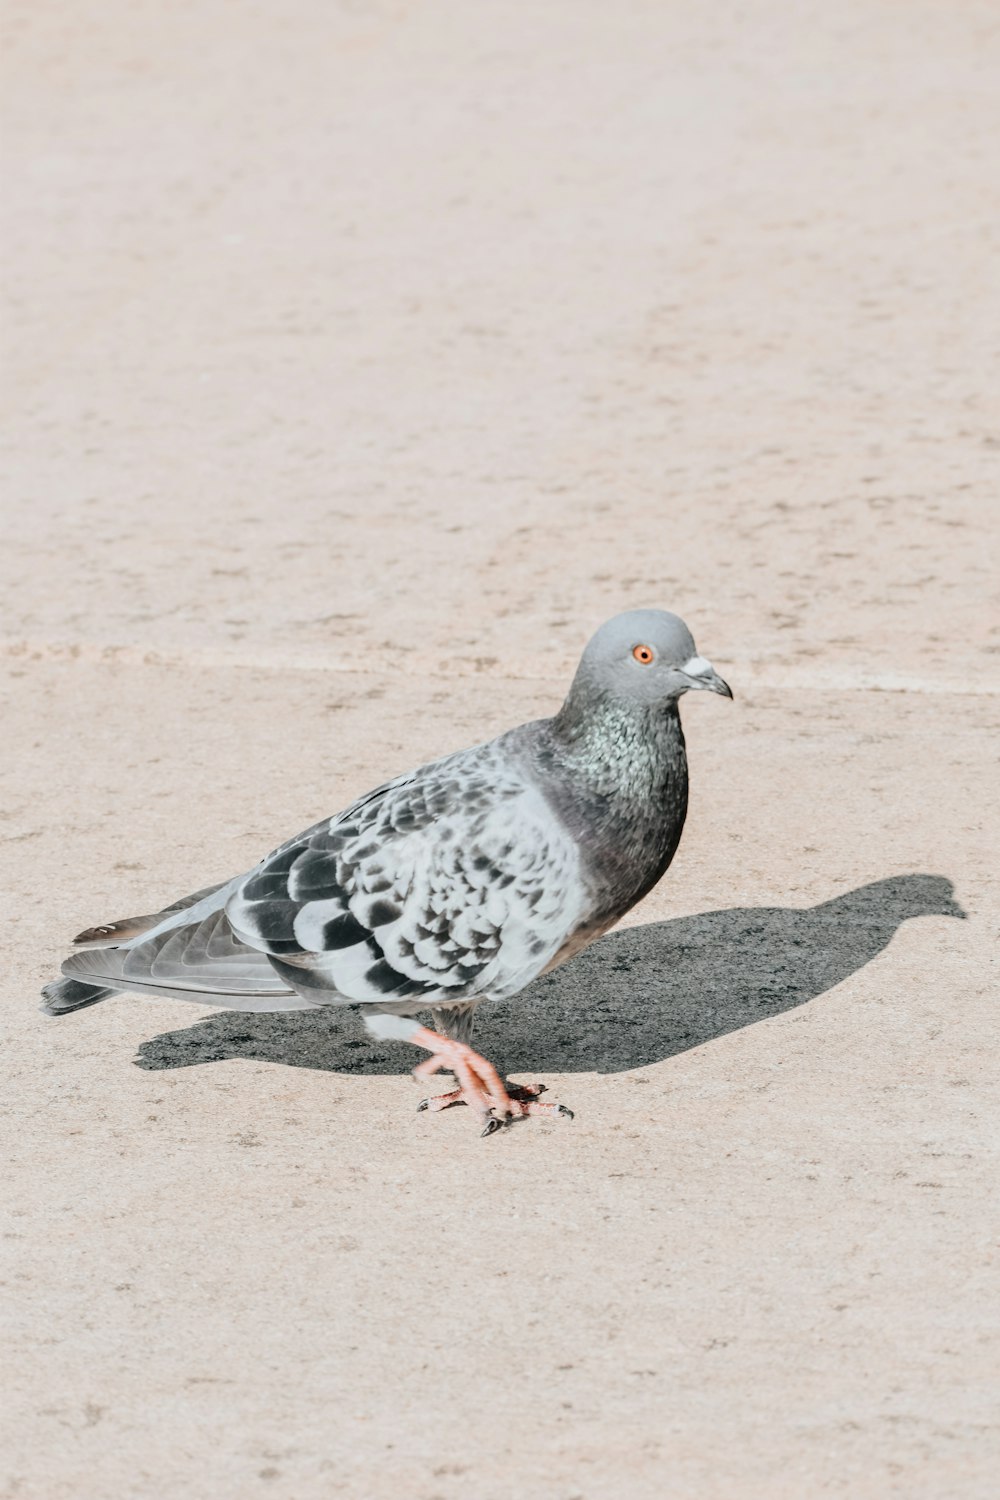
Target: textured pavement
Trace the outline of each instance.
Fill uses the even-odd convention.
[[[0,555],[0,803],[6,945],[3,1500],[467,1500],[992,1499],[999,1470],[997,756],[1000,685],[997,222],[998,37],[991,5],[578,3],[113,3],[92,7],[8,4],[4,114],[4,540]],[[678,860],[625,927],[481,1022],[483,1050],[577,1111],[571,1126],[532,1122],[483,1142],[462,1111],[418,1116],[410,1049],[372,1043],[352,1018],[239,1016],[126,996],[53,1023],[35,1007],[73,932],[227,876],[383,777],[557,706],[585,637],[608,613],[645,603],[677,609],[737,696],[685,702],[693,804]]]

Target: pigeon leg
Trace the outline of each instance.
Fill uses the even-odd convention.
[[[466,1043],[443,1035],[408,1018],[385,1014],[366,1014],[364,1018],[368,1031],[380,1038],[406,1041],[426,1049],[431,1055],[414,1069],[414,1078],[424,1080],[443,1070],[454,1074],[458,1087],[446,1093],[426,1100],[418,1108],[435,1112],[464,1103],[479,1116],[484,1126],[482,1135],[489,1135],[516,1119],[540,1115],[572,1118],[572,1112],[563,1106],[538,1100],[544,1085],[505,1084],[491,1063]]]
[[[443,1070],[453,1072],[459,1088],[424,1101],[419,1108],[435,1112],[460,1104],[466,1104],[479,1115],[484,1125],[483,1135],[488,1135],[515,1119],[535,1115],[572,1117],[571,1111],[558,1104],[540,1102],[538,1097],[544,1085],[506,1085],[491,1063],[466,1044],[444,1036],[424,1027],[418,1027],[408,1040],[427,1049],[432,1055],[413,1070],[415,1079],[424,1080]]]

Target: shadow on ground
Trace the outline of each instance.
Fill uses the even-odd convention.
[[[483,1006],[477,1019],[476,1043],[502,1070],[514,1073],[617,1072],[659,1062],[710,1040],[814,1000],[878,956],[906,918],[924,915],[964,916],[947,878],[915,874],[877,881],[810,908],[733,908],[610,933],[560,970],[541,978],[512,1001]],[[355,1010],[348,1009],[268,1014],[221,1012],[180,1031],[166,1032],[141,1045],[137,1065],[154,1071],[233,1059],[259,1060],[344,1073],[393,1074],[408,1072],[417,1060],[413,1047],[370,1040]]]

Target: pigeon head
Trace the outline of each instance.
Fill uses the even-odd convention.
[[[679,617],[666,611],[643,609],[619,614],[603,624],[586,646],[577,674],[578,685],[622,701],[649,706],[673,701],[689,690],[704,689],[732,698],[731,689],[715,671],[710,662],[699,655],[689,629]]]

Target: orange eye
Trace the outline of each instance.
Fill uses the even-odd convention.
[[[643,644],[638,644],[633,649],[632,654],[636,661],[644,665],[653,663],[654,658],[654,651],[649,645]]]

